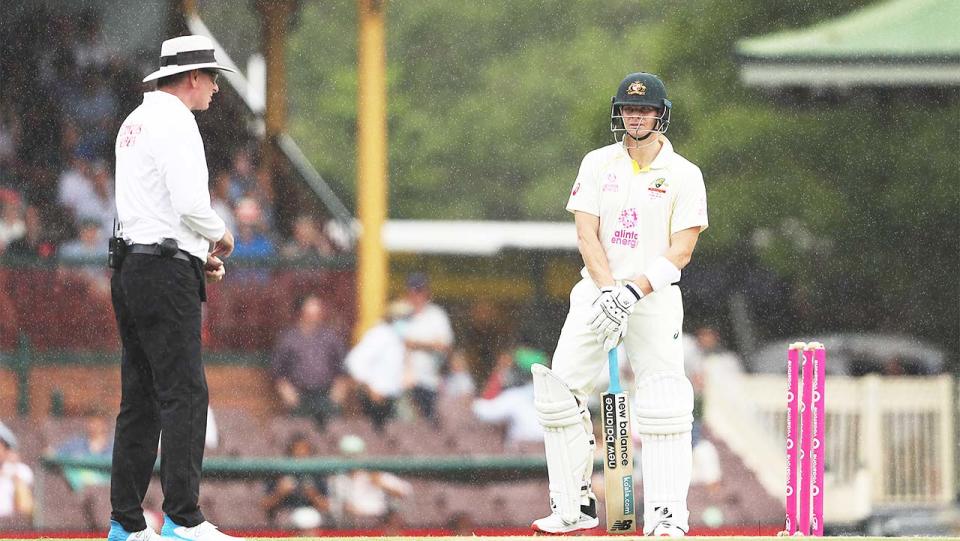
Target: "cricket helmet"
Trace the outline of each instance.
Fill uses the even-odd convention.
[[[653,131],[661,133],[665,133],[669,127],[672,104],[668,98],[665,86],[661,79],[652,73],[638,72],[627,75],[619,85],[616,94],[611,100],[611,129],[617,142],[621,141],[626,133],[621,110],[623,105],[644,106],[654,107],[659,111]]]

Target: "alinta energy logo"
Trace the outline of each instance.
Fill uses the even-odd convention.
[[[575,196],[578,192],[580,188],[580,182],[576,182],[571,192],[571,196]]]
[[[622,211],[619,216],[619,223],[621,228],[616,230],[610,240],[611,244],[624,246],[632,248],[637,248],[639,235],[633,230],[636,226],[638,221],[638,216],[636,208],[627,208]]]
[[[635,208],[629,208],[622,211],[619,217],[619,221],[622,227],[629,229],[631,229],[635,227],[638,221],[638,216],[637,212]]]

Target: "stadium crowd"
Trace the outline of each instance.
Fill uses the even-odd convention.
[[[0,255],[44,259],[89,260],[103,257],[107,238],[113,230],[115,215],[113,169],[114,139],[122,118],[139,104],[141,92],[146,89],[137,60],[107,47],[103,41],[100,15],[90,8],[75,16],[40,9],[27,11],[17,23],[3,26],[3,42],[11,46],[0,59],[0,188]],[[259,165],[257,140],[242,130],[232,130],[202,117],[198,119],[212,145],[208,161],[212,204],[231,231],[238,231],[235,258],[330,256],[338,250],[324,232],[324,224],[307,212],[293,219],[289,236],[279,229],[275,215],[272,172]],[[239,113],[227,107],[230,124],[240,124]]]

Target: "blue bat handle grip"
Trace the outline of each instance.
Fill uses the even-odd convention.
[[[609,385],[609,392],[615,394],[619,393],[622,391],[619,378],[619,368],[617,348],[615,347],[608,351],[608,363],[610,384]]]

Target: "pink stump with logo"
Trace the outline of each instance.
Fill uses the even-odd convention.
[[[786,447],[787,471],[785,534],[823,535],[824,457],[825,405],[825,349],[822,344],[797,342],[789,346],[787,360],[788,389],[787,396]]]

